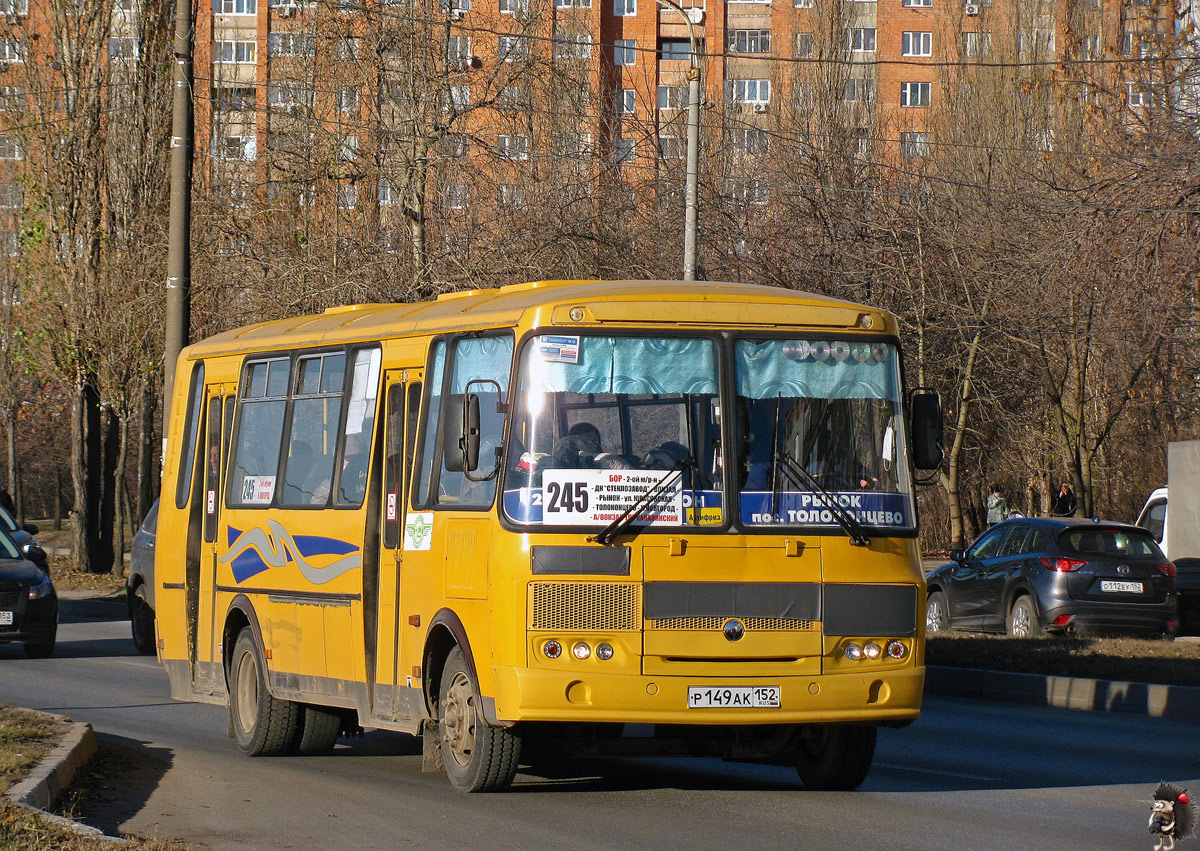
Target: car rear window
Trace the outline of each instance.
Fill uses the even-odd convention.
[[[1064,550],[1084,554],[1137,558],[1164,558],[1154,540],[1148,532],[1122,530],[1114,529],[1074,528],[1066,530],[1059,535],[1059,545]]]

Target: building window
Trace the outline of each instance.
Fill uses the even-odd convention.
[[[752,204],[768,204],[769,196],[768,185],[766,181],[756,178],[727,178],[724,185],[724,195],[729,199],[736,202]]]
[[[337,161],[343,163],[356,161],[358,158],[358,150],[359,140],[357,136],[347,136],[339,140],[337,154]]]
[[[726,81],[726,96],[733,104],[770,104],[770,81],[765,79],[735,79]]]
[[[585,133],[555,133],[552,138],[553,152],[560,157],[575,160],[587,160],[592,157],[591,134]]]
[[[916,31],[902,33],[902,56],[925,57],[932,56],[932,32],[925,32]]]
[[[524,86],[518,85],[509,85],[501,88],[495,100],[495,108],[501,110],[515,110],[528,109],[531,103],[528,89]]]
[[[811,83],[802,83],[798,82],[793,84],[792,93],[792,103],[793,109],[799,111],[811,109],[814,103],[813,94],[813,87]]]
[[[470,36],[452,35],[447,38],[447,67],[453,70],[464,70],[468,67],[471,60],[471,53]]]
[[[901,86],[901,107],[926,107],[930,106],[931,88],[931,82],[904,82]]]
[[[614,44],[614,65],[619,66],[634,66],[636,59],[636,40],[617,40]]]
[[[800,32],[795,34],[795,57],[808,57],[813,55],[814,51],[814,37],[812,32]]]
[[[661,160],[675,160],[684,159],[686,150],[685,141],[679,137],[673,136],[661,136],[659,139],[659,151]]]
[[[930,142],[930,134],[926,132],[913,132],[908,131],[900,133],[900,144],[901,156],[908,159],[923,158],[929,156]]]
[[[448,111],[452,108],[457,111],[462,111],[468,108],[471,103],[471,97],[470,86],[464,85],[456,85],[448,87],[448,103],[444,104],[444,109]]]
[[[591,0],[555,0],[554,4],[557,9],[580,8],[591,8]]]
[[[471,0],[440,0],[440,9],[442,13],[450,16],[453,18],[458,17],[471,10]]]
[[[257,0],[213,0],[213,13],[221,15],[257,15]]]
[[[29,13],[29,4],[28,0],[0,0],[0,15],[7,16],[27,16]]]
[[[618,164],[626,164],[634,162],[636,155],[636,140],[632,138],[618,138],[614,144],[614,161]]]
[[[379,178],[377,185],[377,200],[380,206],[390,206],[397,203],[396,194],[395,190],[390,181],[384,178]]]
[[[15,86],[0,86],[0,112],[20,112],[24,104],[25,91],[23,87]]]
[[[869,154],[871,147],[871,139],[869,130],[864,127],[857,127],[851,129],[850,133],[853,153],[860,156]]]
[[[757,155],[769,153],[769,135],[766,130],[757,128],[738,128],[730,132],[729,139],[729,147],[736,153],[748,155]]]
[[[346,115],[353,115],[359,112],[359,100],[360,102],[359,90],[357,86],[340,87],[337,93],[337,103],[339,111]]]
[[[468,138],[461,134],[452,134],[443,138],[440,148],[444,156],[453,159],[466,159],[469,149],[469,145]]]
[[[912,7],[927,8],[932,7],[932,0],[902,0],[902,6],[907,7]]]
[[[736,29],[731,32],[729,39],[729,51],[740,53],[769,53],[771,49],[771,29]]]
[[[794,8],[799,8],[810,9],[814,7],[814,0],[794,0]]]
[[[526,15],[529,11],[529,0],[499,0],[499,11],[503,14]]]
[[[524,207],[524,195],[522,186],[513,184],[501,184],[498,188],[498,204],[503,209],[520,209]]]
[[[467,185],[463,184],[447,184],[444,191],[446,207],[451,210],[462,210],[467,209],[469,202],[469,191]]]
[[[315,52],[315,36],[303,33],[274,32],[268,35],[268,55],[272,57],[312,57]]]
[[[255,159],[256,151],[256,137],[238,135],[236,136],[215,136],[213,140],[214,156],[219,159],[231,161],[251,161]]]
[[[1138,83],[1130,82],[1126,84],[1127,92],[1127,103],[1130,108],[1136,109],[1146,107],[1150,105],[1150,95]]]
[[[349,210],[356,209],[358,202],[358,190],[357,185],[351,183],[338,186],[336,194],[336,202],[338,209]]]
[[[499,40],[498,53],[500,59],[505,62],[524,62],[528,59],[529,44],[527,37],[521,36],[501,36]]]
[[[0,208],[9,209],[20,209],[23,205],[23,191],[20,185],[13,183],[0,183]]]
[[[590,33],[563,33],[555,36],[555,57],[559,59],[578,60],[591,59],[592,37]]]
[[[876,28],[858,27],[856,28],[847,28],[845,32],[848,47],[851,51],[860,52],[874,52],[876,48]]]
[[[222,86],[213,88],[212,95],[215,110],[221,112],[246,111],[253,111],[256,107],[256,90],[253,86],[231,87]]]
[[[851,77],[845,80],[842,100],[846,102],[859,103],[867,103],[872,99],[873,89],[873,81],[867,78]]]
[[[659,56],[660,60],[681,60],[686,61],[690,59],[691,55],[690,41],[686,39],[662,39],[659,43]]]
[[[636,91],[633,89],[622,89],[614,92],[614,104],[613,108],[614,114],[623,115],[634,115],[636,112]]]
[[[501,158],[515,161],[528,159],[528,137],[524,135],[515,135],[503,134],[497,136],[497,148],[498,154]]]
[[[965,57],[970,58],[986,57],[990,55],[991,34],[986,32],[965,32],[963,35],[963,52]]]
[[[23,39],[12,37],[0,38],[0,61],[8,63],[21,63],[25,61],[26,51]]]
[[[301,82],[289,81],[278,81],[269,83],[267,88],[268,108],[277,111],[290,113],[300,111],[308,111],[312,109],[313,103],[313,90],[310,84]]]
[[[126,36],[110,37],[108,41],[108,58],[113,61],[137,61],[140,57],[140,46],[137,38]]]
[[[1024,56],[1034,53],[1053,53],[1055,49],[1055,33],[1053,27],[1033,28],[1017,32],[1017,50],[1019,55]]]
[[[1101,57],[1103,52],[1101,36],[1096,34],[1085,35],[1084,41],[1085,55],[1087,59],[1097,59]]]
[[[623,17],[636,16],[637,12],[637,4],[636,0],[614,0],[614,15],[618,17]]]
[[[257,45],[255,41],[216,41],[213,46],[213,63],[218,64],[256,64],[256,49]]]
[[[660,111],[664,111],[686,109],[688,105],[688,89],[683,86],[677,86],[659,85],[657,89],[657,106]]]

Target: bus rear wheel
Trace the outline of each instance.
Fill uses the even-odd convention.
[[[480,711],[478,687],[459,648],[455,648],[448,657],[441,678],[438,706],[440,745],[446,772],[451,784],[460,791],[475,792],[502,791],[510,785],[518,767],[521,747],[520,738],[508,730],[488,726]]]
[[[333,750],[343,726],[343,720],[341,715],[313,706],[306,705],[300,708],[300,719],[297,739],[295,743],[295,752],[304,756],[326,754]]]
[[[266,678],[266,669],[250,629],[245,627],[238,636],[231,659],[228,675],[231,721],[238,748],[247,756],[273,756],[287,753],[294,747],[300,732],[300,708],[295,702],[274,698],[269,691]]]
[[[801,741],[794,754],[797,773],[806,788],[818,791],[848,791],[856,789],[863,782],[871,767],[877,738],[877,727],[833,724],[804,726],[801,731]]]

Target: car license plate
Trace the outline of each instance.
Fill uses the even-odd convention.
[[[11,611],[0,611],[0,625],[12,625],[14,621],[14,613]]]
[[[1100,580],[1101,592],[1142,593],[1143,588],[1142,582],[1130,581]]]
[[[688,708],[780,708],[780,688],[776,686],[756,686],[754,687],[688,687]]]

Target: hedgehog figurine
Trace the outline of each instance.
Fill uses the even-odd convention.
[[[1152,811],[1149,821],[1149,832],[1158,838],[1158,844],[1154,847],[1154,851],[1173,851],[1175,840],[1191,837],[1194,833],[1196,819],[1195,808],[1188,795],[1186,790],[1168,783],[1160,783],[1153,794]]]

